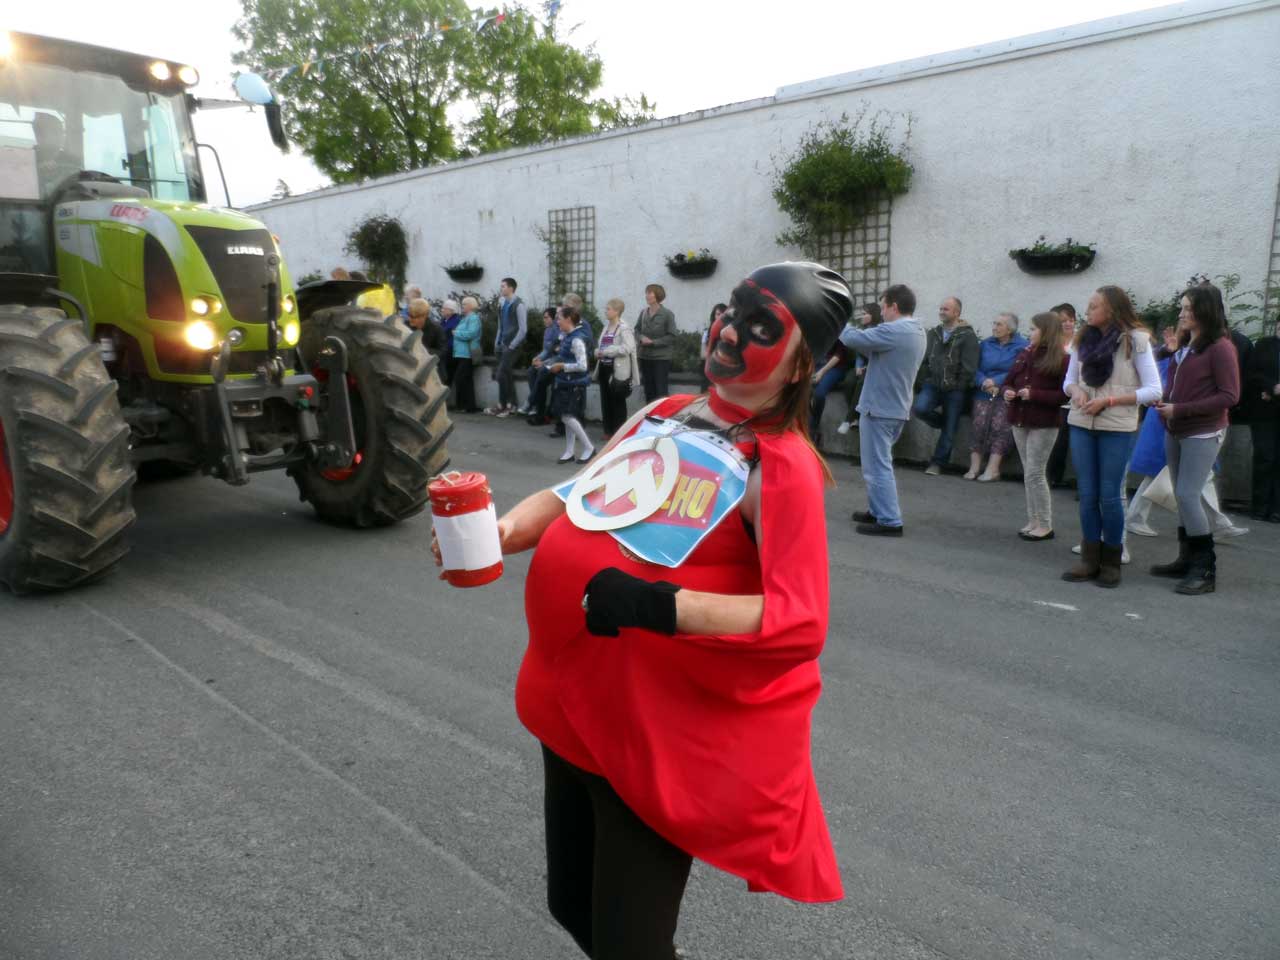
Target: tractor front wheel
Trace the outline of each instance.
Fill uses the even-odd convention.
[[[128,454],[129,428],[120,413],[115,382],[108,376],[97,347],[86,338],[82,323],[53,308],[0,304],[0,582],[16,593],[69,588],[105,575],[126,553],[125,533],[135,520],[130,496],[135,477]]]
[[[428,502],[427,481],[446,467],[448,458],[445,441],[452,428],[445,409],[446,390],[436,373],[436,359],[424,350],[419,333],[404,328],[395,316],[383,318],[374,310],[343,306],[319,310],[304,321],[299,350],[306,367],[321,375],[318,358],[326,337],[338,337],[346,346],[348,365],[347,379],[357,449],[354,462],[344,469],[322,469],[312,462],[290,469],[303,500],[309,501],[323,520],[359,527],[386,525],[419,513]],[[321,382],[322,401],[329,384]]]

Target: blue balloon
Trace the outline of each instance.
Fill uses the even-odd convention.
[[[275,96],[264,79],[256,73],[243,73],[236,77],[234,84],[234,89],[240,98],[250,103],[260,105],[267,105],[275,102]]]

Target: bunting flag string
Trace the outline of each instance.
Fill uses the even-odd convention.
[[[356,47],[323,57],[314,58],[301,63],[284,67],[267,68],[260,73],[271,81],[279,81],[299,72],[303,79],[313,75],[316,79],[323,79],[325,65],[349,59],[357,66],[365,56],[372,59],[389,48],[416,41],[438,39],[447,33],[465,29],[470,29],[477,33],[502,24],[508,19],[508,14],[504,9],[491,13],[482,14],[463,22],[442,22],[433,28],[420,33],[374,42],[368,42]],[[552,18],[556,15],[561,5],[559,0],[552,0],[548,8]]]

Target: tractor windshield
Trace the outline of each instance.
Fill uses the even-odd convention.
[[[81,171],[94,171],[146,190],[156,200],[204,201],[204,193],[186,104],[182,92],[166,93],[132,88],[119,77],[48,64],[17,61],[0,67],[0,199],[47,200],[56,186]]]

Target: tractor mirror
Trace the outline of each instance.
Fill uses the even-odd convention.
[[[241,99],[253,104],[264,106],[275,102],[275,96],[266,82],[261,76],[255,73],[242,73],[235,78],[234,85],[235,91]]]
[[[264,111],[272,142],[283,152],[288,152],[289,145],[283,125],[281,105],[277,102],[264,105]]]

